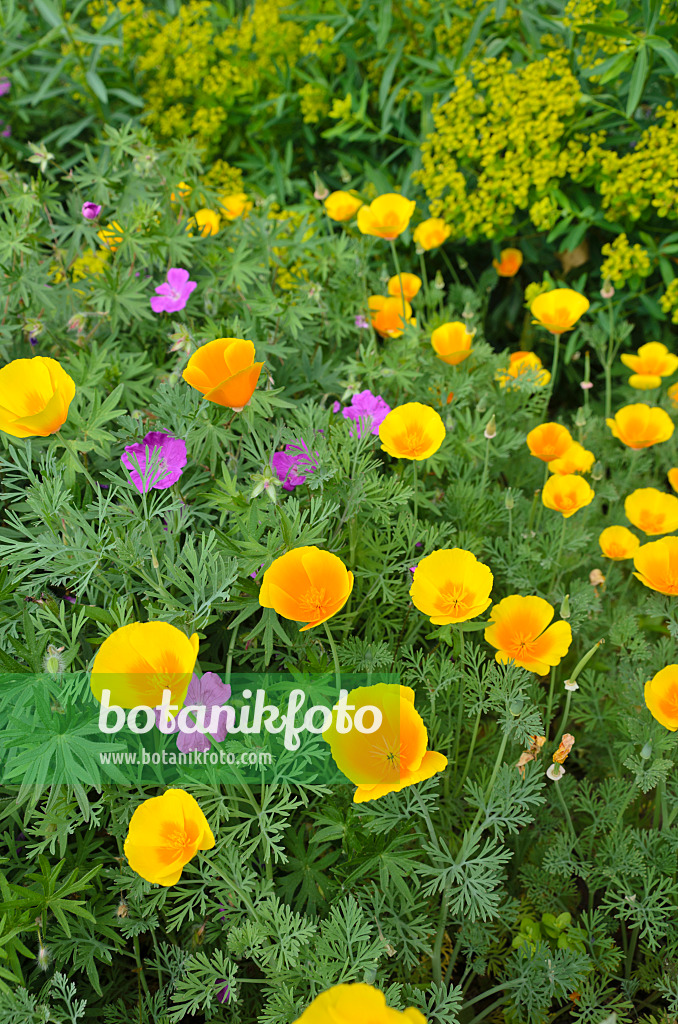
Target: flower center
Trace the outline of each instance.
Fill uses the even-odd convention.
[[[304,620],[313,621],[324,616],[326,605],[326,592],[325,588],[318,588],[311,586],[299,600],[300,606],[304,614]]]

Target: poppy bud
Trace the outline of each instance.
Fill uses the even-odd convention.
[[[561,604],[560,609],[560,615],[562,619],[569,619],[571,615],[569,600],[569,594],[566,594]]]
[[[485,428],[484,435],[487,440],[490,440],[496,437],[497,432],[495,415],[493,414]]]

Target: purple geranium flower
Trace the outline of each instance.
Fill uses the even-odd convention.
[[[1,78],[0,81],[0,96],[7,94],[11,88],[11,81],[5,78]]]
[[[97,219],[103,207],[92,202],[85,202],[82,207],[82,214],[86,219],[91,220]]]
[[[230,991],[229,986],[226,982],[226,979],[217,979],[217,987],[221,986],[218,991],[216,998],[222,1004],[230,1000]]]
[[[187,462],[186,444],[183,440],[161,432],[149,432],[142,441],[125,447],[125,451],[121,457],[122,462],[130,472],[132,481],[141,494],[151,489],[166,489],[178,480]],[[147,478],[150,473],[153,456],[157,451],[158,469],[152,480]],[[131,454],[135,456],[144,478],[140,476],[135,465],[130,458]]]
[[[231,695],[231,687],[222,683],[220,678],[216,673],[208,672],[199,677],[194,673],[191,680],[183,706],[187,708],[191,706],[204,707],[204,724],[209,727],[212,717],[212,708],[225,706]],[[194,751],[206,752],[211,748],[210,736],[217,742],[223,742],[227,733],[227,721],[230,716],[225,712],[219,715],[217,728],[212,732],[202,733],[197,731],[192,733],[181,732],[175,717],[170,733],[178,733],[177,746],[180,752],[187,753]],[[196,712],[188,714],[189,721],[196,723]],[[156,710],[156,724],[159,728],[160,712]]]
[[[354,395],[350,406],[343,409],[342,414],[345,418],[350,419],[358,423],[358,437],[361,437],[359,418],[369,418],[372,435],[378,435],[380,425],[391,410],[382,397],[374,394],[368,389]],[[355,436],[351,430],[351,436]]]
[[[283,485],[284,489],[290,491],[305,482],[307,476],[314,472],[318,467],[319,452],[311,453],[302,439],[298,444],[288,444],[283,451],[274,453],[271,459],[271,465]]]
[[[365,329],[369,329],[370,325],[364,315],[359,314],[355,316],[354,322],[357,328]]]
[[[180,311],[186,306],[189,296],[197,286],[197,282],[189,280],[189,271],[181,268],[170,268],[167,274],[167,281],[156,287],[156,295],[150,298],[150,303],[153,311],[157,313],[166,312],[170,313]]]

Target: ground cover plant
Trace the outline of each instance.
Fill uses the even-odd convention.
[[[0,1020],[10,1022],[262,1022],[417,1024],[674,1022],[678,1013],[678,840],[675,735],[678,725],[678,495],[676,306],[675,13],[668,3],[388,4],[82,3],[2,1],[0,68],[0,502],[0,819]],[[265,766],[261,740],[226,721],[199,735],[154,718],[150,742],[174,755],[171,769],[143,774],[99,756],[122,747],[95,727],[107,680],[115,677],[120,707],[155,706],[165,683],[179,704],[242,710],[240,678],[323,679],[349,690],[354,707],[377,706],[387,724],[378,741],[342,734],[338,712],[310,748],[342,781],[285,752]],[[182,762],[175,755],[220,750],[254,758],[250,775]]]

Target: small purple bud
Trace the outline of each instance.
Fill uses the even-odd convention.
[[[89,202],[85,202],[82,207],[82,215],[89,220],[96,220],[101,212],[102,206]]]

